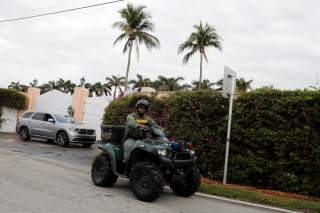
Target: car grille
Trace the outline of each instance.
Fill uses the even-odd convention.
[[[79,132],[79,134],[93,135],[95,132],[95,130],[85,129],[80,129]]]

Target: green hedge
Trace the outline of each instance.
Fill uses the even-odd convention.
[[[232,182],[250,184],[257,186],[279,189],[292,192],[296,192],[320,196],[320,93],[308,91],[257,90],[246,95],[238,99],[235,107],[235,111],[233,115],[229,171],[229,178]],[[225,128],[220,130],[219,137],[221,141],[226,135]]]
[[[1,127],[1,123],[5,120],[1,119],[2,115],[2,107],[5,107],[19,109],[23,109],[25,108],[27,103],[27,99],[26,96],[14,90],[0,88],[0,125]]]
[[[21,93],[11,89],[6,89],[0,88],[0,105],[1,107],[5,107],[19,109],[23,109],[25,108],[27,103],[27,99],[25,95],[21,94]]]
[[[259,186],[265,188],[270,188],[320,196],[320,93],[308,91],[283,91],[266,89],[251,92],[237,99],[235,105],[233,116],[228,176],[229,182]],[[170,131],[172,135],[184,140],[193,141],[199,158],[198,164],[203,176],[222,179],[227,125],[228,101],[212,91],[198,91],[196,92],[182,92],[176,93],[164,100],[157,100],[153,97],[148,98],[151,102],[151,110],[156,121]],[[133,96],[114,101],[109,105],[104,116],[104,124],[117,124],[125,122],[126,115],[134,110],[134,105],[140,96]]]

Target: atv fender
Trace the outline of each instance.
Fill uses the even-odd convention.
[[[97,145],[98,148],[106,152],[110,160],[111,166],[111,168],[114,173],[115,174],[120,175],[117,172],[116,163],[114,147],[115,146],[109,143],[106,144],[101,144]]]

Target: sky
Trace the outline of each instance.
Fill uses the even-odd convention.
[[[215,82],[222,78],[225,64],[237,73],[237,77],[241,77],[247,80],[253,80],[252,87],[273,86],[280,89],[302,89],[311,86],[319,86],[320,66],[320,30],[319,26],[320,16],[320,1],[314,0],[204,0],[199,1],[189,0],[132,0],[71,12],[12,22],[0,23],[0,87],[6,87],[13,81],[28,85],[35,77],[40,84],[61,78],[80,84],[80,79],[83,75],[87,82],[93,83],[98,81],[105,83],[105,77],[126,75],[127,55],[122,53],[124,42],[113,47],[113,43],[120,31],[111,27],[114,22],[121,21],[118,11],[129,3],[147,6],[146,11],[150,12],[156,30],[152,33],[161,41],[161,47],[150,52],[144,46],[140,46],[140,55],[139,62],[133,52],[129,79],[135,79],[137,74],[154,80],[160,75],[168,77],[185,77],[184,84],[199,79],[199,70],[200,56],[196,53],[185,66],[182,62],[183,54],[177,55],[178,46],[185,41],[194,30],[193,26],[202,22],[215,27],[222,40],[223,49],[221,52],[214,48],[207,49],[208,63],[203,63],[203,78]],[[1,0],[0,15],[0,20],[33,15],[101,3],[109,0]]]

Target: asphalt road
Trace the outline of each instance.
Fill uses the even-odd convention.
[[[0,213],[20,212],[27,213],[41,213],[45,212],[78,213],[119,212],[142,213],[154,212],[161,213],[185,213],[237,213],[276,212],[258,208],[235,204],[228,202],[220,201],[195,195],[188,198],[177,197],[170,190],[166,190],[157,200],[151,203],[147,203],[139,201],[131,193],[128,180],[124,179],[119,179],[115,186],[111,188],[103,188],[93,185],[90,175],[91,164],[93,159],[100,151],[94,147],[90,148],[83,148],[80,146],[73,146],[66,148],[59,147],[54,144],[41,141],[22,142],[14,136],[0,135]]]

